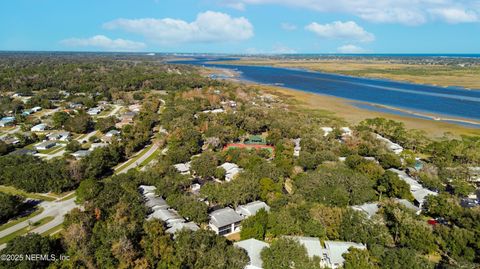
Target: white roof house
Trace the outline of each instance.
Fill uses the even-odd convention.
[[[186,162],[188,163],[183,163],[175,164],[174,166],[177,170],[179,172],[184,175],[186,174],[190,174],[190,166],[191,168],[190,162]]]
[[[111,137],[116,136],[120,134],[120,131],[116,130],[112,130],[108,131],[105,135],[107,137]]]
[[[294,150],[293,156],[295,157],[299,157],[301,149],[301,144],[300,146],[301,138],[296,138],[298,139],[294,139],[293,141],[295,145]]]
[[[70,139],[70,132],[66,131],[58,131],[60,132],[56,132],[48,134],[47,137],[50,140],[57,140],[66,141]]]
[[[342,133],[342,136],[352,136],[353,134],[352,130],[348,127],[341,127],[340,129]]]
[[[246,269],[262,269],[263,267],[263,262],[260,254],[263,249],[269,247],[269,244],[255,239],[248,239],[246,240],[245,240],[234,243],[235,246],[244,249],[247,253],[250,259],[249,263],[248,264],[245,268]]]
[[[91,115],[94,116],[92,115],[97,115],[103,110],[99,107],[94,107],[96,108],[90,108],[87,112],[87,114]]]
[[[87,150],[79,150],[71,154],[73,156],[77,159],[80,159],[85,157],[89,155],[90,155],[91,151]]]
[[[315,257],[313,256],[319,256],[317,257],[321,258],[323,253],[321,243],[319,238],[313,237],[309,237],[293,236],[289,238],[291,238],[295,239],[297,241],[305,247],[307,251],[308,256],[311,258]]]
[[[211,229],[220,235],[226,235],[240,230],[240,223],[244,218],[236,212],[231,208],[223,208],[210,213],[210,220],[209,225]]]
[[[221,167],[226,171],[225,178],[226,181],[230,181],[234,179],[236,175],[242,171],[244,170],[240,168],[239,167],[239,166],[234,163],[229,163],[227,162],[219,166]]]
[[[157,188],[155,186],[141,185],[140,184],[139,188],[142,193],[143,194],[145,195],[147,193],[155,193],[155,192]]]
[[[329,135],[333,130],[333,128],[331,127],[321,127],[322,131],[323,129],[324,135],[325,137]]]
[[[376,138],[381,141],[385,143],[388,149],[392,151],[396,154],[398,155],[399,154],[402,152],[403,152],[403,147],[396,143],[395,143],[388,139],[381,136],[382,135],[376,134]]]
[[[255,201],[244,205],[241,205],[236,208],[236,212],[240,215],[245,218],[255,215],[259,210],[264,209],[268,212],[269,210],[270,212],[270,208],[265,202],[261,201]]]
[[[322,261],[323,265],[328,267],[334,269],[341,267],[345,261],[342,255],[348,252],[348,248],[352,247],[360,249],[366,249],[366,246],[362,244],[350,242],[330,241],[324,241],[325,247],[323,250],[323,254]]]
[[[158,209],[153,212],[153,213],[149,215],[148,219],[150,219],[154,218],[159,219],[167,223],[167,226],[171,227],[174,223],[178,223],[185,222],[185,219],[180,216],[177,212],[171,209]]]
[[[30,110],[35,113],[41,110],[42,110],[42,108],[38,106],[31,108]]]
[[[389,170],[397,174],[401,180],[405,181],[410,187],[410,190],[418,205],[420,209],[421,209],[425,201],[425,198],[429,195],[433,195],[435,196],[439,194],[425,188],[417,181],[408,175],[403,171],[397,169],[391,168]]]
[[[46,130],[47,126],[46,124],[42,123],[37,125],[36,125],[31,128],[30,130],[33,132],[41,132]]]
[[[197,225],[193,222],[189,222],[187,223],[173,223],[171,227],[166,230],[167,233],[174,234],[178,231],[180,231],[184,229],[194,231],[196,231],[200,229],[198,225]]]
[[[368,218],[370,218],[374,216],[379,210],[378,203],[364,203],[366,204],[352,206],[351,208],[358,211],[364,212]]]

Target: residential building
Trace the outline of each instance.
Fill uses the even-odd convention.
[[[241,216],[244,218],[247,218],[252,216],[256,214],[259,210],[263,209],[268,212],[269,210],[270,212],[270,208],[265,202],[261,201],[255,201],[244,205],[241,205],[236,208],[236,212]]]
[[[77,159],[80,159],[85,157],[91,154],[91,151],[87,150],[79,150],[71,154],[73,156]]]
[[[366,204],[352,206],[351,208],[358,211],[365,213],[368,218],[370,218],[374,216],[378,211],[379,210],[378,205],[378,203],[364,203]]]
[[[10,153],[9,155],[21,156],[28,155],[32,156],[38,152],[36,150],[32,150],[23,148],[22,149],[18,149]]]
[[[399,154],[402,152],[403,152],[403,147],[396,143],[395,143],[388,139],[381,136],[382,135],[376,134],[375,134],[377,139],[383,142],[384,142],[388,149],[392,151],[396,154],[398,155]]]
[[[43,123],[36,125],[31,128],[30,130],[33,132],[42,132],[46,130],[47,129],[47,125]]]
[[[200,229],[200,227],[196,224],[193,222],[190,222],[186,223],[173,223],[171,227],[166,230],[167,233],[174,234],[179,231],[186,229],[187,230],[196,231]]]
[[[321,128],[324,133],[324,137],[328,136],[332,131],[333,133],[333,128],[331,127],[321,127]]]
[[[345,260],[342,255],[348,253],[349,248],[366,249],[366,246],[362,244],[350,242],[330,241],[324,241],[325,248],[321,251],[323,252],[322,259],[322,265],[334,269],[342,267]]]
[[[30,110],[34,113],[35,113],[42,110],[42,108],[38,106],[34,107]]]
[[[88,114],[92,116],[97,115],[103,110],[99,107],[94,107],[96,108],[91,108],[87,111],[87,115]]]
[[[218,166],[221,167],[226,171],[225,178],[226,181],[230,181],[234,179],[236,175],[242,171],[244,170],[240,168],[239,167],[239,166],[233,163],[228,163],[228,162]]]
[[[301,138],[296,138],[298,139],[294,139],[293,141],[295,145],[294,150],[293,156],[295,157],[299,157],[301,149],[301,144],[300,146]]]
[[[117,130],[112,130],[108,131],[105,135],[107,137],[111,137],[120,135],[120,132]]]
[[[421,209],[425,201],[425,198],[429,195],[433,195],[435,196],[439,194],[425,188],[417,181],[408,175],[403,171],[397,169],[391,168],[389,170],[397,174],[401,180],[405,181],[410,187],[411,192],[415,200],[415,206],[417,206]]]
[[[175,164],[174,166],[177,170],[179,173],[184,174],[182,175],[190,174],[190,166],[191,168],[190,162],[186,162],[188,163],[183,163]]]
[[[210,220],[209,225],[213,231],[219,235],[227,235],[231,233],[239,231],[241,228],[240,222],[243,220],[243,217],[237,213],[231,208],[224,208],[215,211],[210,214]]]
[[[43,142],[39,144],[34,147],[37,150],[46,150],[51,148],[57,145],[57,142],[55,141],[47,141]]]
[[[66,131],[58,131],[60,132],[56,132],[48,134],[47,137],[48,140],[53,140],[68,141],[71,137],[70,132]]]
[[[270,244],[254,239],[249,239],[245,240],[234,243],[235,246],[244,249],[247,253],[248,257],[249,255],[250,260],[248,264],[244,269],[262,269],[263,267],[263,262],[261,256],[261,252],[264,248],[268,248]]]
[[[0,127],[4,127],[13,126],[15,122],[15,117],[3,117],[0,121]]]

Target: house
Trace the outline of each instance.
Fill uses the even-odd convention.
[[[325,241],[324,244],[325,246],[323,250],[322,261],[322,266],[327,266],[333,269],[339,268],[343,266],[344,262],[343,254],[349,253],[348,252],[351,247],[359,249],[366,249],[366,246],[362,244],[350,242],[332,241]]]
[[[97,115],[103,110],[99,107],[94,107],[96,108],[91,108],[87,111],[87,115],[88,114],[92,116]]]
[[[225,178],[225,180],[229,182],[230,181],[234,179],[236,175],[242,171],[244,170],[240,168],[239,167],[239,166],[233,163],[228,163],[228,162],[218,166],[221,167],[226,171]]]
[[[2,127],[13,126],[15,121],[15,117],[3,117],[0,121],[0,127]]]
[[[91,154],[91,151],[87,150],[79,150],[71,154],[73,156],[77,159],[80,159],[85,157]]]
[[[190,162],[186,162],[188,163],[183,163],[175,164],[174,166],[177,170],[179,172],[183,175],[190,174]]]
[[[42,108],[38,106],[34,107],[30,110],[34,113],[38,112],[42,110]]]
[[[405,199],[395,199],[396,202],[413,211],[418,215],[421,213],[421,209],[413,204],[409,201]]]
[[[43,142],[39,144],[34,147],[37,150],[46,150],[51,148],[57,145],[57,142],[55,141],[47,141]]]
[[[389,170],[397,174],[401,180],[405,181],[410,187],[410,190],[415,200],[415,206],[417,206],[421,209],[425,201],[425,198],[429,195],[433,195],[435,196],[439,194],[425,188],[417,181],[408,175],[403,171],[401,171],[397,169],[391,168]]]
[[[22,149],[18,149],[10,153],[9,155],[19,156],[23,156],[28,155],[32,156],[38,152],[36,150],[32,150],[23,148]]]
[[[269,247],[269,244],[255,239],[249,239],[245,240],[234,243],[234,246],[244,249],[249,257],[250,260],[248,264],[245,268],[246,269],[262,269],[263,267],[263,262],[260,254],[263,249]]]
[[[378,205],[378,203],[364,203],[366,204],[352,206],[351,208],[358,211],[365,213],[368,218],[370,218],[374,216],[379,210]]]
[[[48,134],[47,137],[48,140],[54,140],[67,141],[69,140],[71,136],[70,137],[70,132],[66,131],[59,131],[61,132],[56,132]]]
[[[90,150],[92,151],[97,148],[108,147],[108,144],[106,143],[92,143],[90,146]]]
[[[198,225],[197,225],[193,222],[190,222],[186,223],[173,223],[171,227],[166,230],[167,233],[174,234],[179,231],[186,229],[187,230],[196,231],[200,229]]]
[[[331,127],[321,127],[321,128],[324,133],[324,137],[328,136],[332,131],[333,133],[333,128]]]
[[[105,135],[106,137],[110,137],[117,136],[121,133],[117,130],[112,130],[108,131]]]
[[[353,134],[352,130],[348,127],[342,127],[343,128],[340,128],[341,133],[342,131],[342,137],[349,137],[350,135],[350,138]]]
[[[244,218],[247,218],[256,214],[259,210],[263,209],[268,212],[269,210],[270,212],[270,208],[265,202],[261,201],[255,201],[247,204],[238,206],[236,210],[236,212]]]
[[[171,209],[158,209],[148,216],[148,219],[153,219],[151,218],[159,219],[163,221],[167,224],[168,227],[172,227],[174,223],[181,223],[185,222],[185,219],[180,216],[175,210]]]
[[[301,149],[301,144],[300,146],[301,138],[296,138],[298,139],[294,139],[293,141],[295,145],[294,150],[293,156],[295,157],[299,157]]]
[[[24,116],[28,116],[33,113],[32,112],[31,110],[24,110],[21,115]]]
[[[154,194],[152,195],[146,194],[145,197],[146,197],[146,201],[145,205],[154,211],[159,210],[166,210],[170,208],[169,206],[163,198]]]
[[[215,211],[210,214],[210,220],[209,225],[213,231],[219,235],[227,235],[231,233],[239,231],[241,228],[240,223],[243,219],[243,217],[237,213],[231,208],[224,208]]]
[[[140,112],[142,105],[140,104],[134,104],[129,106],[128,105],[128,109],[133,112],[138,112],[136,113]]]
[[[0,140],[2,141],[8,145],[15,145],[19,143],[20,143],[20,139],[19,139],[16,137],[5,137],[1,139]]]
[[[46,130],[47,129],[47,125],[43,123],[36,125],[31,128],[30,130],[33,132],[42,132]]]
[[[381,136],[382,135],[376,134],[375,134],[377,139],[383,142],[384,142],[388,149],[392,151],[396,154],[398,155],[399,154],[402,152],[403,152],[403,147],[396,143],[395,143],[388,139]]]

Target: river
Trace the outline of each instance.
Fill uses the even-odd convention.
[[[219,61],[232,60],[232,58],[196,58],[183,61],[177,61],[171,62],[235,70],[239,73],[241,80],[263,84],[274,85],[324,95],[328,95],[371,104],[383,106],[383,110],[396,114],[400,111],[414,117],[420,117],[424,115],[436,115],[432,118],[440,119],[451,122],[453,118],[467,119],[463,122],[453,119],[455,123],[480,128],[480,124],[473,123],[480,122],[480,90],[470,90],[453,87],[449,88],[393,81],[389,80],[355,77],[297,69],[283,68],[264,66],[250,66],[218,63]],[[369,109],[375,109],[372,105]],[[368,109],[368,105],[363,107]]]

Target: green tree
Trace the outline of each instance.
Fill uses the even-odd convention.
[[[261,251],[261,255],[263,262],[263,267],[266,269],[309,269],[320,268],[320,256],[310,260],[305,247],[293,239],[283,238],[279,238],[272,243],[269,248],[265,248]]]
[[[343,254],[343,256],[345,260],[343,267],[345,269],[355,269],[359,268],[366,269],[375,269],[379,268],[374,261],[374,260],[370,255],[368,250],[363,250],[356,248],[350,248],[348,253]]]

